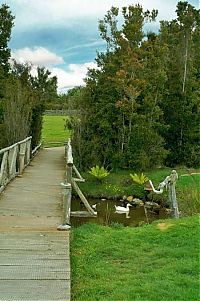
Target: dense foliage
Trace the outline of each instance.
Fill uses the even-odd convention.
[[[3,4],[0,8],[0,77],[0,147],[4,147],[23,139],[30,135],[32,136],[32,145],[33,149],[41,140],[42,118],[46,104],[57,97],[57,77],[50,77],[51,73],[43,67],[38,67],[36,76],[31,76],[31,67],[28,63],[24,64],[19,63],[11,59],[11,54],[8,45],[11,35],[11,31],[14,24],[14,19],[7,5]]]
[[[185,2],[179,2],[177,6],[177,19],[170,21],[162,21],[160,25],[160,31],[156,33],[144,31],[144,26],[148,29],[148,23],[156,21],[157,11],[144,11],[140,5],[131,6],[122,8],[123,21],[121,26],[117,26],[119,18],[121,24],[121,16],[118,8],[113,7],[99,24],[100,35],[106,43],[107,49],[105,53],[98,53],[96,60],[98,68],[89,70],[86,82],[86,87],[81,90],[81,97],[76,97],[76,107],[78,101],[79,117],[72,120],[74,127],[73,142],[76,160],[83,169],[96,165],[104,166],[109,169],[117,167],[143,169],[161,165],[166,162],[168,165],[181,164],[192,166],[200,164],[199,124],[200,82],[199,72],[200,68],[199,44],[200,38],[200,10],[196,10],[193,6]]]

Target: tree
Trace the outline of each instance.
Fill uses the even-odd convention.
[[[9,62],[10,54],[10,50],[8,47],[8,43],[10,39],[11,35],[11,30],[13,26],[14,22],[14,17],[11,13],[8,6],[6,4],[2,4],[0,8],[0,66],[7,75],[8,72],[10,67]]]
[[[167,163],[171,165],[178,164],[185,164],[189,166],[200,164],[200,134],[199,130],[200,116],[199,107],[200,109],[200,96],[199,98],[200,85],[199,72],[200,64],[198,46],[199,48],[200,33],[199,29],[200,25],[200,10],[197,10],[191,5],[186,2],[179,2],[177,6],[177,19],[170,21],[165,21],[161,22],[161,27],[160,34],[162,44],[167,45],[168,53],[166,60],[167,81],[164,92],[165,97],[161,107],[164,113],[164,117],[165,123],[169,126],[164,135],[168,148],[170,152],[168,156]]]
[[[4,145],[11,145],[19,141],[25,139],[29,135],[30,131],[30,124],[32,113],[32,108],[34,100],[31,91],[28,86],[24,85],[21,81],[13,76],[9,76],[6,80],[5,85],[5,92],[3,102],[3,113],[4,139]]]
[[[44,67],[37,67],[37,75],[31,77],[32,86],[39,94],[39,96],[44,105],[49,102],[57,98],[57,77],[55,76],[52,77],[50,71]]]
[[[159,39],[154,35],[145,36],[143,29],[144,22],[154,21],[157,14],[156,10],[144,12],[140,5],[136,5],[122,8],[123,22],[121,29],[118,29],[117,25],[119,10],[113,6],[99,25],[100,34],[107,43],[107,53],[99,53],[96,59],[98,70],[89,70],[86,82],[86,92],[82,102],[84,109],[84,114],[81,125],[82,129],[82,148],[79,144],[79,154],[82,154],[81,158],[83,166],[86,167],[91,160],[94,165],[104,165],[112,167],[127,167],[144,168],[161,163],[166,154],[163,146],[164,142],[162,138],[159,134],[160,120],[162,113],[159,107],[159,102],[166,76],[162,66],[162,57],[165,52],[165,47],[160,48]],[[76,135],[73,142],[76,148]],[[153,71],[156,77],[150,76]]]
[[[4,87],[5,81],[5,77],[9,75],[8,74],[10,67],[9,62],[10,54],[10,50],[8,47],[8,43],[10,39],[11,35],[11,30],[13,26],[14,17],[12,15],[10,11],[8,5],[4,4],[0,6],[0,146],[3,146],[4,141],[4,137],[3,133],[4,129],[3,120],[4,120],[3,113],[3,98],[5,90],[5,85]]]

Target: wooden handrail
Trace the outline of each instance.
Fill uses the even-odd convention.
[[[4,152],[9,150],[17,146],[18,145],[19,145],[28,141],[32,139],[32,136],[30,136],[28,137],[23,140],[16,143],[12,145],[7,147],[0,150],[0,154],[4,153]]]
[[[70,223],[71,209],[71,204],[72,188],[74,189],[84,204],[90,216],[96,216],[97,214],[90,205],[82,192],[78,186],[76,182],[78,181],[83,182],[85,181],[80,174],[73,162],[72,149],[71,145],[71,141],[69,138],[68,141],[65,145],[66,170],[66,181],[65,183],[61,183],[63,199],[63,217],[62,224],[57,227],[58,230],[69,230],[71,227]],[[77,177],[77,178],[72,177],[73,170],[74,171]]]
[[[2,156],[2,158],[0,164],[0,192],[2,192],[10,181],[18,175],[21,175],[26,166],[29,164],[32,157],[31,148],[31,143],[32,137],[30,136],[12,145],[7,147],[0,150],[0,156]]]

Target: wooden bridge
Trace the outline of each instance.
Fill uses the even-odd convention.
[[[20,143],[16,144],[11,148],[4,149],[4,152],[0,151],[1,160],[0,183],[0,190],[2,190],[0,197],[0,301],[48,301],[52,300],[61,301],[66,301],[70,300],[70,271],[69,248],[69,231],[58,231],[57,228],[62,222],[62,197],[60,184],[64,178],[65,170],[64,147],[42,149],[30,163],[30,146],[29,137]],[[10,181],[9,186],[4,186]],[[26,165],[28,165],[26,169],[22,172]]]

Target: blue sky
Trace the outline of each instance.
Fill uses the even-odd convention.
[[[155,8],[159,10],[159,20],[163,19],[168,20],[175,18],[176,0],[156,0],[152,1],[146,0],[71,0],[0,0],[0,4],[6,3],[15,17],[15,25],[12,31],[12,37],[9,46],[12,52],[12,56],[20,62],[32,61],[33,67],[33,74],[37,65],[47,67],[52,73],[52,75],[57,75],[59,92],[66,91],[74,86],[81,85],[85,76],[88,67],[95,67],[95,59],[97,51],[104,51],[106,45],[99,36],[98,27],[98,20],[102,19],[108,10],[113,6],[121,7],[133,4],[140,3],[145,9],[149,9]],[[199,9],[199,0],[187,1]]]

